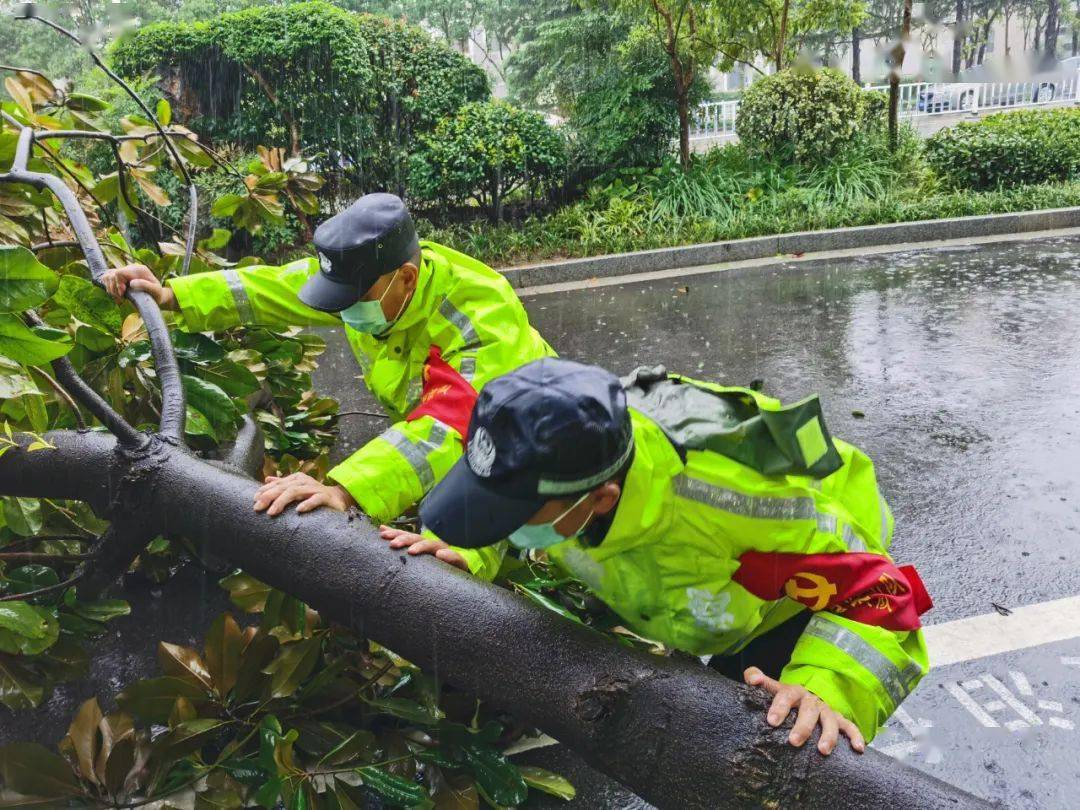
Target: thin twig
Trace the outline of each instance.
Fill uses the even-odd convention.
[[[42,552],[0,552],[0,561],[9,562],[34,563],[49,562],[72,562],[83,561],[92,558],[93,554],[50,554]]]
[[[356,416],[360,415],[384,419],[389,419],[388,415],[381,413],[362,410],[356,410],[352,411],[344,411],[337,414],[338,417],[351,416]]]
[[[48,76],[44,73],[35,69],[5,65],[0,64],[0,71],[23,72],[36,75],[52,83]]]
[[[35,366],[27,366],[34,372],[38,373],[53,389],[58,396],[67,403],[73,414],[75,419],[77,428],[81,431],[88,429],[86,423],[77,404],[70,394],[61,386],[57,380],[42,369]]]
[[[0,602],[17,601],[22,601],[47,595],[60,591],[63,591],[79,582],[83,577],[83,573],[77,573],[65,581],[46,587],[22,593],[0,596]]]
[[[58,240],[48,242],[35,244],[31,246],[30,250],[36,253],[52,248],[58,248],[79,247],[79,243],[75,240]]]
[[[15,16],[19,19],[35,19],[70,39],[85,50],[97,67],[103,71],[113,81],[120,86],[139,107],[162,137],[182,176],[186,185],[191,185],[192,181],[184,163],[168,138],[159,120],[140,97],[128,84],[106,65],[102,59],[75,34],[52,21],[39,15],[32,8],[23,14]]]

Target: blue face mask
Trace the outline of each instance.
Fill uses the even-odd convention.
[[[377,301],[358,301],[338,314],[346,325],[359,332],[372,335],[380,335],[390,328],[391,324],[386,318],[382,306],[382,301],[392,286],[397,274],[397,270],[384,292]],[[407,302],[406,298],[394,319],[396,321]]]
[[[510,543],[520,549],[544,549],[565,541],[579,534],[590,521],[594,513],[590,511],[581,526],[569,537],[562,536],[554,527],[588,497],[590,493],[586,493],[559,516],[550,522],[534,525],[526,524],[510,534],[509,539]]]

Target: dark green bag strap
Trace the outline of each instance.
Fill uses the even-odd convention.
[[[815,395],[789,406],[769,407],[749,389],[732,387],[714,390],[697,381],[669,374],[661,367],[639,368],[623,381],[629,405],[657,423],[680,450],[704,450],[719,453],[766,475],[804,475],[818,479],[826,477],[841,467],[843,463],[825,424],[819,400]]]

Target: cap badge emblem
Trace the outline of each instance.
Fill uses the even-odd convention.
[[[478,427],[469,440],[467,455],[469,466],[475,474],[483,478],[490,477],[496,457],[496,449],[490,435],[484,427]]]
[[[328,274],[332,274],[332,267],[330,259],[325,254],[320,251],[318,255],[322,272]]]

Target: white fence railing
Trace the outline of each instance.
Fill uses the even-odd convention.
[[[963,113],[977,114],[981,111],[1041,106],[1067,102],[1080,102],[1080,72],[1022,82],[958,83],[904,83],[900,85],[900,116],[905,119],[914,119],[926,116]],[[738,100],[701,103],[695,114],[691,131],[691,141],[735,139],[735,123],[739,104]],[[888,92],[888,85],[869,86],[865,89]]]

